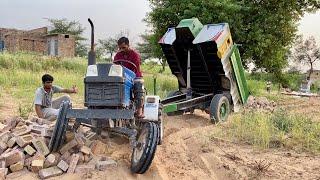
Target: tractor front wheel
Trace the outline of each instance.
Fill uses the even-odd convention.
[[[230,104],[228,98],[222,94],[216,94],[211,101],[210,108],[210,118],[212,123],[216,123],[224,121],[226,121],[229,115],[230,111]]]
[[[154,157],[156,150],[158,142],[158,138],[159,130],[158,125],[152,122],[147,122],[149,123],[145,123],[141,131],[137,141],[137,145],[133,150],[131,160],[131,171],[134,173],[142,174],[146,172],[150,166]]]
[[[67,113],[71,106],[70,102],[68,100],[67,102],[63,102],[60,108],[58,116],[56,122],[55,127],[53,131],[51,139],[50,138],[49,149],[50,151],[55,152],[59,150],[65,139],[65,136],[68,124],[68,120],[66,117]]]

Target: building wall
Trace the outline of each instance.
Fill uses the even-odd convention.
[[[74,36],[61,34],[49,35],[46,27],[42,27],[44,28],[39,28],[28,31],[24,31],[20,30],[0,28],[0,40],[3,40],[5,45],[5,49],[10,52],[25,51],[35,52],[40,54],[47,55],[49,54],[49,42],[52,40],[57,40],[58,42],[57,46],[58,50],[57,56],[64,57],[74,57],[75,53],[75,41]]]
[[[57,35],[51,35],[47,37],[47,51],[49,56],[51,50],[51,55],[53,55],[56,50],[55,49],[56,47],[53,47],[55,42],[53,41],[57,41],[57,47],[58,49],[57,54],[58,52],[57,56],[64,57],[74,57],[75,55],[75,41],[74,37],[70,35],[59,34]]]
[[[59,47],[58,52],[59,52],[59,56],[68,57],[74,57],[75,55],[75,40],[73,36],[67,35],[59,35],[58,38],[58,43]]]

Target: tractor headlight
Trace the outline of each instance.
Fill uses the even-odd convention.
[[[112,65],[110,68],[108,76],[115,76],[122,77],[123,75],[123,67],[120,65]]]
[[[87,72],[86,76],[98,76],[98,74],[97,65],[89,65],[87,68]]]

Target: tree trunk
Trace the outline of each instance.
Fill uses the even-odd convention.
[[[308,76],[309,81],[311,77],[311,75],[313,72],[313,63],[310,63],[310,68]]]

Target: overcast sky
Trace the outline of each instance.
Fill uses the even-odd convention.
[[[89,38],[90,29],[87,20],[88,16],[92,19],[95,25],[97,39],[105,38],[116,34],[121,31],[128,30],[131,41],[135,43],[140,39],[138,35],[144,33],[148,26],[143,21],[143,19],[150,8],[147,0],[77,0],[53,0],[49,1],[45,0],[0,0],[0,27],[23,29],[31,29],[46,26],[50,23],[44,18],[65,18],[78,21],[86,28],[85,36]],[[299,29],[305,36],[314,35],[320,41],[320,23],[318,23],[320,19],[320,13],[318,13],[305,16],[301,22]]]

